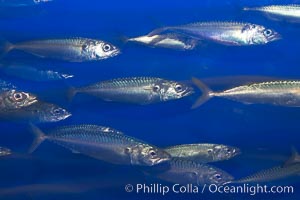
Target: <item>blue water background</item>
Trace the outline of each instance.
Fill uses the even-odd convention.
[[[236,146],[242,149],[243,154],[231,160],[214,164],[231,173],[238,178],[266,168],[281,164],[290,154],[292,144],[299,150],[299,126],[300,112],[299,108],[276,107],[267,105],[248,105],[217,98],[211,100],[196,110],[190,110],[191,106],[201,92],[183,100],[141,107],[121,104],[107,103],[79,94],[70,105],[64,92],[71,86],[80,86],[112,78],[132,76],[159,76],[167,79],[188,81],[193,77],[204,78],[241,75],[266,76],[297,79],[299,75],[300,24],[272,21],[258,13],[241,11],[243,6],[251,6],[266,5],[274,1],[216,1],[202,0],[142,1],[56,0],[50,4],[31,8],[0,9],[0,29],[1,37],[12,42],[44,38],[84,37],[101,39],[117,45],[123,50],[121,55],[104,61],[83,63],[70,63],[40,59],[21,52],[12,52],[4,59],[40,63],[62,71],[76,75],[74,79],[65,82],[45,83],[26,82],[15,78],[2,76],[24,90],[39,94],[42,99],[61,105],[71,111],[73,116],[65,121],[58,123],[39,125],[44,129],[70,124],[81,124],[86,123],[110,126],[125,133],[161,147],[186,143],[218,143]],[[26,129],[26,125],[9,122],[0,122],[0,146],[6,146],[19,153],[16,159],[2,158],[0,166],[0,189],[4,188],[43,183],[55,185],[80,184],[91,187],[91,190],[74,194],[27,192],[16,192],[15,196],[0,197],[0,199],[156,199],[272,199],[300,199],[299,181],[291,180],[283,183],[287,185],[292,184],[296,190],[294,195],[257,195],[253,197],[246,195],[189,194],[181,195],[146,195],[125,193],[124,186],[128,183],[167,183],[145,175],[136,168],[112,165],[80,155],[74,154],[52,143],[46,142],[32,155],[24,155],[31,144],[32,136]],[[192,22],[210,20],[219,21],[240,21],[261,24],[274,29],[282,35],[282,40],[263,46],[241,47],[230,47],[215,45],[200,47],[196,50],[187,52],[150,48],[135,44],[123,44],[122,38],[143,35],[160,26],[185,24]],[[214,90],[224,89],[244,81],[238,78],[225,85],[216,78]],[[275,1],[276,3],[300,3],[300,1]],[[277,185],[284,184],[277,181]]]

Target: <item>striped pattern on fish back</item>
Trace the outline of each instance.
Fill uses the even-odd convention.
[[[206,28],[212,27],[216,28],[217,27],[239,27],[243,28],[246,25],[250,23],[234,22],[229,22],[217,21],[213,21],[211,22],[197,22],[184,25],[181,26],[188,27],[208,27]]]
[[[299,88],[300,90],[300,81],[274,81],[272,82],[268,82],[258,83],[249,85],[247,86],[251,89],[283,89],[290,89]]]
[[[38,45],[47,44],[47,46],[52,45],[56,45],[54,46],[61,45],[66,46],[64,45],[72,46],[76,46],[80,47],[85,43],[88,41],[91,41],[91,39],[81,38],[67,38],[65,39],[53,39],[37,40],[22,42],[15,44],[18,46],[26,45],[31,44],[36,44]]]
[[[100,82],[94,85],[95,86],[98,88],[115,88],[132,87],[145,86],[150,85],[162,80],[161,78],[145,77],[133,77],[131,78],[122,78],[114,79],[106,81]]]
[[[50,140],[57,140],[64,139],[68,140],[69,139],[94,143],[102,143],[123,144],[130,144],[134,145],[141,144],[147,144],[144,142],[139,140],[125,135],[118,131],[116,133],[116,131],[112,129],[109,131],[103,131],[103,127],[107,129],[107,127],[104,127],[92,125],[80,125],[78,126],[67,126],[55,129],[51,131],[48,135]]]
[[[275,91],[281,91],[288,92],[288,90],[296,89],[300,89],[300,81],[273,81],[271,82],[267,82],[257,83],[241,86],[226,90],[222,92],[215,93],[215,94],[220,96],[224,95],[229,94],[246,93],[244,92],[251,93],[255,93],[259,91],[268,91],[266,90]]]
[[[263,170],[254,174],[241,179],[234,182],[240,183],[255,182],[265,182],[278,179],[287,177],[292,175],[296,175],[299,174],[300,170],[300,166],[299,164],[295,164],[287,167],[277,166],[269,169]]]
[[[300,9],[300,5],[292,4],[288,4],[290,5],[277,5],[267,6],[259,8],[257,8],[257,10],[266,11],[278,10],[289,11],[296,11]]]

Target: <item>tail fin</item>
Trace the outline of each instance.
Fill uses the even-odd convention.
[[[300,161],[300,156],[295,147],[293,145],[292,148],[292,154],[290,158],[284,163],[283,167],[284,167],[295,164],[295,163],[299,163]]]
[[[74,97],[77,93],[78,92],[76,88],[72,87],[70,87],[67,93],[67,98],[70,103]]]
[[[200,106],[210,99],[211,98],[211,94],[213,94],[213,92],[203,83],[198,79],[193,77],[192,80],[192,81],[202,92],[202,94],[199,99],[195,102],[191,108],[194,109]]]
[[[0,38],[0,58],[4,57],[6,54],[14,48],[13,44],[7,41]]]
[[[35,151],[38,147],[46,138],[46,136],[39,128],[32,124],[30,124],[30,128],[35,137],[35,138],[28,152],[31,153]]]

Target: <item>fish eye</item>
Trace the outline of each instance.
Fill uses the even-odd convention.
[[[176,91],[179,92],[183,90],[183,87],[180,85],[176,85],[175,88]]]
[[[270,36],[272,34],[272,30],[268,29],[264,31],[264,35],[266,36]]]
[[[153,157],[157,155],[155,151],[153,150],[152,150],[148,153]]]
[[[131,150],[128,146],[125,150],[126,155],[127,154],[131,153]]]
[[[107,44],[103,45],[103,50],[106,52],[111,50],[112,49],[111,45]]]
[[[13,96],[16,101],[21,100],[23,96],[22,93],[15,93]]]
[[[219,180],[223,177],[219,174],[215,174],[214,177],[218,180]]]
[[[159,85],[155,85],[153,88],[153,89],[154,92],[158,92],[160,90],[160,86]]]
[[[54,109],[54,113],[56,114],[60,114],[64,112],[64,110],[59,108],[58,109]]]
[[[212,149],[208,149],[207,151],[208,153],[212,153],[214,151]]]
[[[224,150],[228,153],[231,153],[231,149],[226,148],[228,149]]]

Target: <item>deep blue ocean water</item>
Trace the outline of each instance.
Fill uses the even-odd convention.
[[[145,1],[54,0],[51,3],[39,6],[22,8],[0,8],[0,33],[2,38],[14,42],[45,38],[85,37],[100,39],[111,42],[121,48],[122,55],[98,62],[72,63],[42,59],[17,51],[9,53],[4,59],[41,63],[67,73],[74,74],[75,78],[63,82],[37,83],[0,75],[22,89],[38,94],[42,99],[61,105],[73,113],[72,117],[59,123],[39,124],[41,128],[46,129],[63,125],[88,123],[112,127],[130,135],[161,147],[187,143],[220,143],[239,147],[242,151],[241,155],[234,159],[214,164],[238,178],[266,168],[282,164],[291,155],[291,146],[295,146],[299,151],[299,129],[300,108],[277,107],[268,105],[248,105],[219,98],[214,98],[196,110],[189,109],[201,92],[190,97],[177,101],[145,106],[137,106],[103,102],[83,95],[78,95],[71,104],[67,100],[65,92],[70,86],[80,86],[113,78],[133,76],[157,76],[173,80],[190,80],[192,76],[208,81],[214,90],[223,89],[245,82],[245,76],[251,76],[256,80],[266,77],[293,79],[299,78],[300,24],[272,21],[258,13],[241,11],[244,6],[254,6],[289,3],[300,3],[300,1],[255,1],[247,0],[241,1],[183,0],[161,1],[157,0]],[[43,143],[31,156],[26,154],[34,136],[26,129],[26,124],[0,121],[0,146],[10,147],[17,154],[13,157],[4,157],[0,160],[0,199],[65,199],[223,199],[300,199],[299,177],[273,183],[270,185],[293,185],[295,194],[258,194],[254,196],[234,194],[168,194],[164,196],[160,194],[146,194],[126,193],[124,189],[125,185],[138,183],[172,185],[146,175],[136,168],[113,165],[78,154],[73,153],[50,142]],[[136,44],[123,44],[122,38],[144,35],[159,26],[185,24],[193,21],[239,21],[257,23],[274,29],[282,35],[282,39],[264,46],[234,47],[215,45],[200,47],[192,51],[176,51],[168,49],[152,48]],[[4,190],[11,191],[9,195],[1,195]]]

